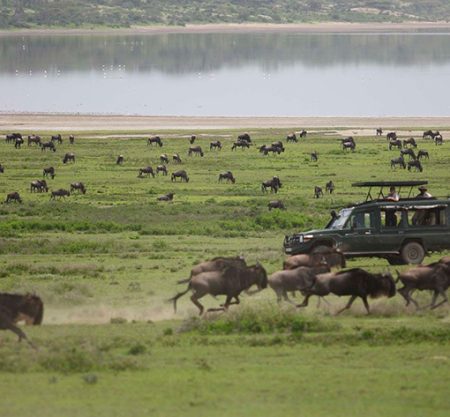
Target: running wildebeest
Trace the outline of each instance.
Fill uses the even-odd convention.
[[[271,188],[271,192],[273,192],[277,193],[279,188],[283,187],[282,186],[282,184],[278,176],[273,176],[272,179],[262,182],[261,189],[263,192],[267,192],[267,188]]]
[[[167,167],[164,165],[158,165],[156,169],[156,172],[157,176],[161,171],[163,175],[163,176],[167,176],[168,174]]]
[[[417,158],[413,150],[409,148],[410,149],[403,149],[400,151],[400,155],[402,156],[407,155],[409,156],[410,160],[416,160]]]
[[[34,180],[36,181],[32,181],[30,185],[30,192],[35,192],[33,191],[42,192],[48,192],[48,188],[47,184],[45,180]]]
[[[314,198],[319,198],[324,195],[323,192],[322,188],[318,186],[315,186],[314,189]]]
[[[294,132],[289,134],[288,134],[286,138],[287,143],[292,142],[297,143],[298,141],[296,134]]]
[[[403,287],[398,290],[400,294],[406,301],[406,307],[412,302],[418,310],[419,308],[418,302],[411,297],[411,294],[416,290],[429,290],[433,291],[432,301],[429,306],[433,309],[438,307],[448,301],[446,294],[447,289],[450,285],[450,265],[443,262],[439,262],[426,266],[418,266],[401,273],[397,272],[398,276],[397,281],[401,281]],[[436,305],[437,298],[440,294],[444,300],[437,304]]]
[[[287,210],[284,204],[281,200],[273,200],[268,203],[268,208],[270,212],[273,209]]]
[[[440,135],[440,133],[439,131],[433,132],[432,130],[428,130],[423,132],[423,139],[433,139],[434,141],[435,136]]]
[[[338,267],[342,268],[346,267],[346,262],[344,254],[333,248],[329,248],[327,251],[315,252],[308,254],[300,254],[291,256],[286,259],[283,263],[283,269],[293,269],[297,268],[301,266],[309,267],[313,267],[322,265],[326,265],[331,268]]]
[[[223,307],[207,310],[211,311],[227,310],[231,304],[239,304],[239,296],[242,291],[248,290],[251,286],[256,285],[260,290],[267,287],[267,274],[264,268],[259,264],[248,267],[238,267],[230,266],[224,270],[218,271],[203,272],[192,277],[189,282],[186,290],[177,294],[169,300],[173,302],[175,312],[176,310],[176,300],[188,292],[192,291],[191,301],[199,308],[199,314],[202,315],[204,311],[204,307],[197,301],[205,295],[209,294],[213,296],[222,295],[226,295],[226,300]],[[236,302],[230,302],[235,297]]]
[[[399,157],[391,160],[390,165],[391,163],[391,169],[395,168],[398,165],[404,169],[406,169],[406,164],[402,155]]]
[[[16,138],[14,146],[16,149],[20,149],[24,142],[23,138]]]
[[[51,142],[47,142],[41,143],[41,151],[44,151],[48,149],[54,151],[52,152],[56,152],[56,148],[53,142],[49,141]]]
[[[215,149],[217,149],[221,150],[222,149],[222,145],[220,141],[213,141],[211,142],[210,143],[210,150]]]
[[[178,153],[174,153],[176,154],[173,154],[173,158],[172,158],[175,163],[180,163],[181,165],[182,161]]]
[[[222,182],[222,180],[226,180],[227,183],[232,182],[233,184],[235,183],[235,179],[231,171],[225,171],[227,172],[220,173],[218,178],[218,182]]]
[[[62,139],[61,134],[56,134],[58,135],[52,135],[51,137],[51,141],[54,142],[59,142],[57,143],[62,144],[63,140]]]
[[[326,192],[330,192],[328,193],[331,194],[334,192],[335,188],[335,186],[332,180],[331,179],[328,183],[327,181],[325,188],[326,188]]]
[[[419,150],[417,155],[417,159],[419,159],[419,160],[423,157],[427,159],[429,159],[429,153],[425,150]]]
[[[196,140],[196,136],[194,135],[192,135],[189,140],[189,142],[191,145],[194,144],[195,140]]]
[[[15,202],[22,203],[22,200],[19,193],[17,192],[12,192],[8,194],[7,195],[5,203]]]
[[[377,128],[376,131],[376,136],[382,136],[383,132],[382,128]]]
[[[50,176],[53,180],[55,176],[55,171],[54,167],[48,167],[43,169],[43,177],[47,177]]]
[[[421,162],[418,160],[408,161],[408,171],[411,171],[412,168],[415,168],[415,171],[419,170],[417,171],[423,172],[423,168]]]
[[[188,152],[188,156],[192,156],[192,154],[196,155],[200,155],[202,158],[204,155],[204,154],[202,150],[201,146],[190,146]]]
[[[402,146],[402,142],[400,139],[396,139],[394,140],[390,140],[388,146],[390,151],[392,148],[397,147],[397,149],[402,149],[403,145]]]
[[[375,298],[380,296],[393,297],[396,292],[395,283],[390,273],[384,274],[373,274],[359,268],[354,268],[348,270],[331,273],[320,274],[315,277],[313,285],[303,291],[306,295],[305,300],[298,307],[304,307],[308,305],[308,300],[312,295],[325,296],[331,293],[340,296],[350,295],[350,299],[344,308],[340,309],[337,314],[349,308],[358,296],[362,299],[368,314],[371,312],[367,301],[367,297]]]
[[[174,193],[169,193],[162,196],[160,196],[156,199],[159,201],[173,201]]]
[[[386,139],[389,141],[393,140],[397,140],[397,136],[396,132],[390,132],[386,135]]]
[[[139,178],[143,178],[144,176],[144,175],[148,177],[151,175],[154,179],[155,175],[153,169],[151,166],[149,166],[139,169],[138,179]]]
[[[300,138],[306,137],[307,133],[307,131],[303,129],[300,133],[300,135],[299,133]]]
[[[311,161],[317,162],[318,160],[318,153],[315,151],[311,153],[310,156]]]
[[[189,178],[186,171],[184,170],[180,170],[172,173],[171,177],[171,181],[176,181],[177,178],[180,178],[181,182],[185,181],[186,183],[189,182]]]
[[[169,159],[167,155],[168,154],[164,154],[160,155],[160,162],[162,163],[164,163],[168,164],[169,163]]]
[[[0,166],[0,173],[4,173],[4,167],[1,163]]]
[[[119,155],[117,158],[116,163],[116,165],[122,165],[124,162],[124,157],[123,155]]]
[[[232,146],[231,150],[234,150],[239,147],[243,150],[245,148],[249,148],[250,146],[249,142],[243,140],[239,140],[235,142],[234,142]]]
[[[442,145],[443,143],[443,139],[442,135],[438,134],[439,135],[435,135],[434,140],[435,141],[435,145]]]
[[[148,138],[147,143],[147,145],[151,145],[155,144],[160,147],[164,146],[163,145],[161,138],[159,136],[156,136]]]
[[[244,133],[244,134],[239,135],[237,139],[237,141],[243,141],[248,143],[248,144],[252,143],[250,135],[248,133]]]
[[[40,145],[41,143],[41,137],[33,134],[28,136],[27,145],[30,146],[32,145],[30,144],[35,144]]]
[[[411,137],[408,139],[403,140],[403,147],[407,148],[407,145],[411,145],[412,147],[417,148],[417,144],[414,138],[412,137]]]
[[[57,196],[59,199],[64,198],[67,196],[70,196],[70,192],[67,190],[63,189],[59,189],[55,191],[53,191],[52,190],[51,195],[50,199],[56,199]]]
[[[84,184],[85,183],[79,182],[74,182],[76,183],[71,183],[70,187],[70,191],[71,193],[76,190],[77,191],[82,192],[80,193],[85,194],[87,190]]]
[[[70,135],[69,138],[69,142],[72,146],[74,144],[75,140],[75,139],[74,135]]]
[[[71,162],[75,163],[75,154],[73,153],[66,153],[63,159],[63,163],[65,164],[69,162],[69,161],[73,161]]]

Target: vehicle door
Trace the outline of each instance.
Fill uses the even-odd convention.
[[[377,233],[377,218],[380,214],[374,209],[369,210],[352,212],[344,228],[344,235],[341,243],[340,248],[344,253],[355,254],[378,252],[381,246],[381,242]]]
[[[408,227],[407,211],[403,207],[391,205],[391,206],[380,207],[380,224],[379,235],[382,246],[381,250],[386,253],[396,253],[400,250],[406,234]]]

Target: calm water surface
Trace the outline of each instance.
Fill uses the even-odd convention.
[[[242,34],[199,34],[56,36],[0,37],[0,111],[102,113],[151,115],[298,116],[450,116],[450,101],[447,96],[450,83],[450,33],[378,34],[340,34],[246,33]]]

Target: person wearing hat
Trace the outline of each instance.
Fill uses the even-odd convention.
[[[427,191],[427,187],[423,185],[417,188],[421,192],[415,197],[418,198],[430,198],[433,196]]]

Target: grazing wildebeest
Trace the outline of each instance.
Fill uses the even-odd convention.
[[[382,128],[377,128],[376,131],[376,136],[382,136],[383,132]]]
[[[278,176],[273,176],[272,179],[262,182],[261,189],[263,192],[267,192],[267,188],[271,188],[271,192],[273,192],[277,193],[279,188],[283,187],[282,186],[282,184]]]
[[[335,186],[332,180],[331,179],[328,183],[327,181],[325,188],[326,188],[326,192],[330,192],[328,193],[331,194],[334,192],[335,188]]]
[[[222,182],[222,180],[226,180],[227,183],[232,182],[233,184],[235,183],[235,179],[231,171],[225,171],[227,172],[220,173],[218,178],[218,182]]]
[[[57,196],[59,199],[67,197],[65,196],[70,196],[70,191],[63,189],[57,189],[59,190],[53,191],[52,190],[51,195],[50,199],[56,199]]]
[[[252,143],[250,135],[248,133],[244,133],[244,134],[239,135],[237,139],[239,141],[243,141],[248,143],[248,144]]]
[[[161,138],[159,136],[156,136],[148,138],[147,143],[147,145],[151,145],[155,144],[161,147],[163,146],[163,144]]]
[[[14,133],[6,135],[6,143],[14,142],[15,140],[19,138],[21,139],[23,138],[21,134],[19,133]]]
[[[402,156],[407,155],[409,156],[410,160],[416,160],[417,158],[413,150],[409,148],[410,149],[403,149],[400,151],[400,155]]]
[[[180,163],[181,165],[182,161],[178,153],[174,153],[176,154],[173,154],[173,161],[176,163]]]
[[[284,152],[284,148],[278,147],[280,146],[275,146],[272,144],[273,145],[269,146],[264,145],[259,148],[259,151],[263,153],[265,154],[263,155],[268,155],[269,152],[275,153],[279,155],[282,152]]]
[[[393,140],[397,140],[397,136],[396,132],[390,132],[386,135],[386,139],[389,141]]]
[[[210,143],[210,150],[215,149],[217,149],[221,150],[222,149],[222,145],[220,141],[213,141],[211,142]]]
[[[300,138],[306,137],[307,133],[307,131],[303,129],[300,133]]]
[[[408,161],[408,171],[411,171],[412,168],[415,168],[415,171],[419,170],[417,171],[423,172],[423,168],[420,161],[418,160]]]
[[[433,132],[432,130],[428,130],[423,132],[423,139],[429,139],[429,138],[434,140],[435,136],[440,134],[440,132],[439,131]]]
[[[54,151],[52,152],[56,152],[56,148],[53,142],[49,141],[51,142],[47,142],[41,143],[41,151],[44,151],[48,149]]]
[[[56,134],[58,135],[52,135],[51,137],[51,141],[54,142],[59,142],[57,143],[62,144],[63,140],[62,139],[61,134]]]
[[[239,140],[235,142],[234,142],[232,146],[231,150],[235,150],[238,146],[239,147],[243,150],[245,148],[249,148],[250,146],[249,142],[243,140]]]
[[[177,178],[180,178],[181,182],[185,181],[186,183],[189,182],[189,178],[186,171],[184,170],[180,170],[172,173],[171,177],[171,181],[176,181]]]
[[[119,155],[117,158],[116,163],[118,165],[122,165],[124,162],[124,157],[123,155]]]
[[[73,153],[66,153],[63,159],[63,163],[65,164],[70,161],[73,161],[71,162],[75,163],[75,154]]]
[[[204,154],[202,150],[201,146],[190,146],[188,152],[188,156],[191,156],[192,154],[196,155],[200,155],[202,158],[204,155]]]
[[[174,305],[174,309],[176,312],[176,300],[191,290],[192,292],[191,300],[199,309],[199,314],[203,315],[204,307],[197,301],[208,293],[213,296],[222,295],[226,295],[226,300],[223,307],[207,310],[210,311],[227,310],[231,304],[239,304],[239,296],[241,292],[246,290],[256,284],[259,290],[267,288],[267,274],[264,268],[259,264],[248,267],[237,267],[231,266],[221,271],[216,271],[204,272],[194,276],[190,279],[187,289],[170,299]],[[235,297],[236,302],[230,302]]]
[[[30,144],[35,144],[40,145],[41,143],[41,137],[33,134],[28,136],[27,145],[30,146],[32,145]]]
[[[295,133],[291,133],[287,135],[286,140],[289,144],[289,142],[293,142],[297,143],[298,141],[297,137]]]
[[[273,209],[277,209],[286,210],[286,208],[284,204],[281,200],[273,200],[268,203],[268,208],[270,212]]]
[[[403,147],[407,148],[407,145],[411,145],[412,147],[417,148],[417,144],[414,138],[412,137],[411,137],[408,139],[403,140]]]
[[[429,153],[425,150],[419,150],[418,154],[417,155],[417,159],[419,159],[419,160],[423,157],[427,159],[429,159]]]
[[[157,200],[160,201],[172,201],[174,196],[174,193],[169,193],[158,197]]]
[[[71,193],[76,190],[77,191],[82,192],[80,193],[85,194],[87,190],[84,184],[85,183],[79,182],[74,182],[76,183],[71,183],[70,187],[70,191]]]
[[[148,177],[151,175],[154,179],[155,175],[155,174],[152,167],[150,166],[145,167],[140,169],[139,170],[138,178],[143,178],[144,176],[144,175]]]
[[[351,143],[355,144],[355,141],[353,137],[352,136],[348,136],[350,137],[347,137],[343,139],[341,139],[341,142],[342,144],[347,143]]]
[[[7,203],[14,202],[12,201],[22,203],[22,200],[19,193],[17,192],[12,192],[8,194],[7,195],[6,200],[5,202]]]
[[[32,181],[30,185],[30,192],[35,192],[33,191],[42,192],[48,192],[48,188],[47,184],[45,180],[34,180],[36,181]]]
[[[189,140],[189,142],[191,145],[194,144],[195,140],[196,140],[196,136],[194,135],[192,135]]]
[[[74,135],[70,135],[69,138],[69,142],[72,146],[73,143],[74,145],[75,139]]]
[[[435,141],[435,145],[442,145],[443,143],[443,139],[442,135],[438,134],[439,135],[435,135],[434,140]]]
[[[314,189],[314,198],[319,198],[324,195],[323,192],[322,188],[318,186],[315,186]]]
[[[160,162],[162,163],[164,163],[168,164],[169,163],[169,159],[167,155],[168,154],[164,154],[160,155]]]
[[[433,292],[432,300],[430,306],[433,309],[448,301],[446,294],[447,289],[450,285],[450,264],[442,262],[438,262],[430,265],[415,267],[404,272],[400,273],[397,271],[398,277],[397,281],[401,281],[403,285],[398,291],[402,297],[406,300],[406,307],[412,302],[418,310],[419,307],[417,301],[412,298],[411,295],[415,290],[432,290]],[[440,294],[444,300],[437,304],[436,305],[437,298]]]
[[[0,164],[0,173],[4,173],[4,168],[2,164]]]
[[[286,151],[285,150],[284,146],[282,142],[283,141],[276,141],[271,144],[272,147],[278,147],[281,151],[282,152]]]
[[[399,157],[391,160],[390,165],[391,163],[391,169],[395,168],[398,165],[404,169],[406,169],[406,165],[403,157],[402,155]]]
[[[390,273],[384,274],[373,274],[359,268],[353,268],[353,269],[331,273],[320,274],[315,277],[314,282],[312,286],[304,290],[306,296],[304,302],[298,306],[303,307],[308,305],[308,300],[311,295],[325,296],[331,293],[340,296],[351,295],[350,299],[344,308],[340,309],[337,313],[338,314],[350,307],[358,296],[362,299],[368,314],[371,312],[367,301],[367,297],[375,298],[380,296],[393,297],[396,292],[394,281]]]
[[[342,268],[346,267],[346,262],[344,254],[337,250],[333,248],[328,248],[330,249],[318,252],[314,252],[309,254],[300,254],[291,256],[286,259],[283,263],[283,269],[293,269],[297,268],[301,266],[312,267],[322,265],[326,265],[331,268],[338,267]]]
[[[48,167],[43,169],[43,177],[47,177],[50,176],[53,180],[55,176],[55,171],[54,167]]]
[[[163,175],[163,176],[167,176],[168,174],[167,167],[164,165],[158,165],[156,169],[156,172],[157,176],[161,171]]]
[[[14,146],[16,149],[20,149],[24,142],[25,141],[21,138],[16,138]]]
[[[394,140],[390,140],[388,146],[390,151],[391,150],[395,147],[398,149],[402,149],[402,141],[400,139],[396,139]]]
[[[318,153],[315,151],[311,153],[310,156],[311,161],[317,162],[318,160]]]

